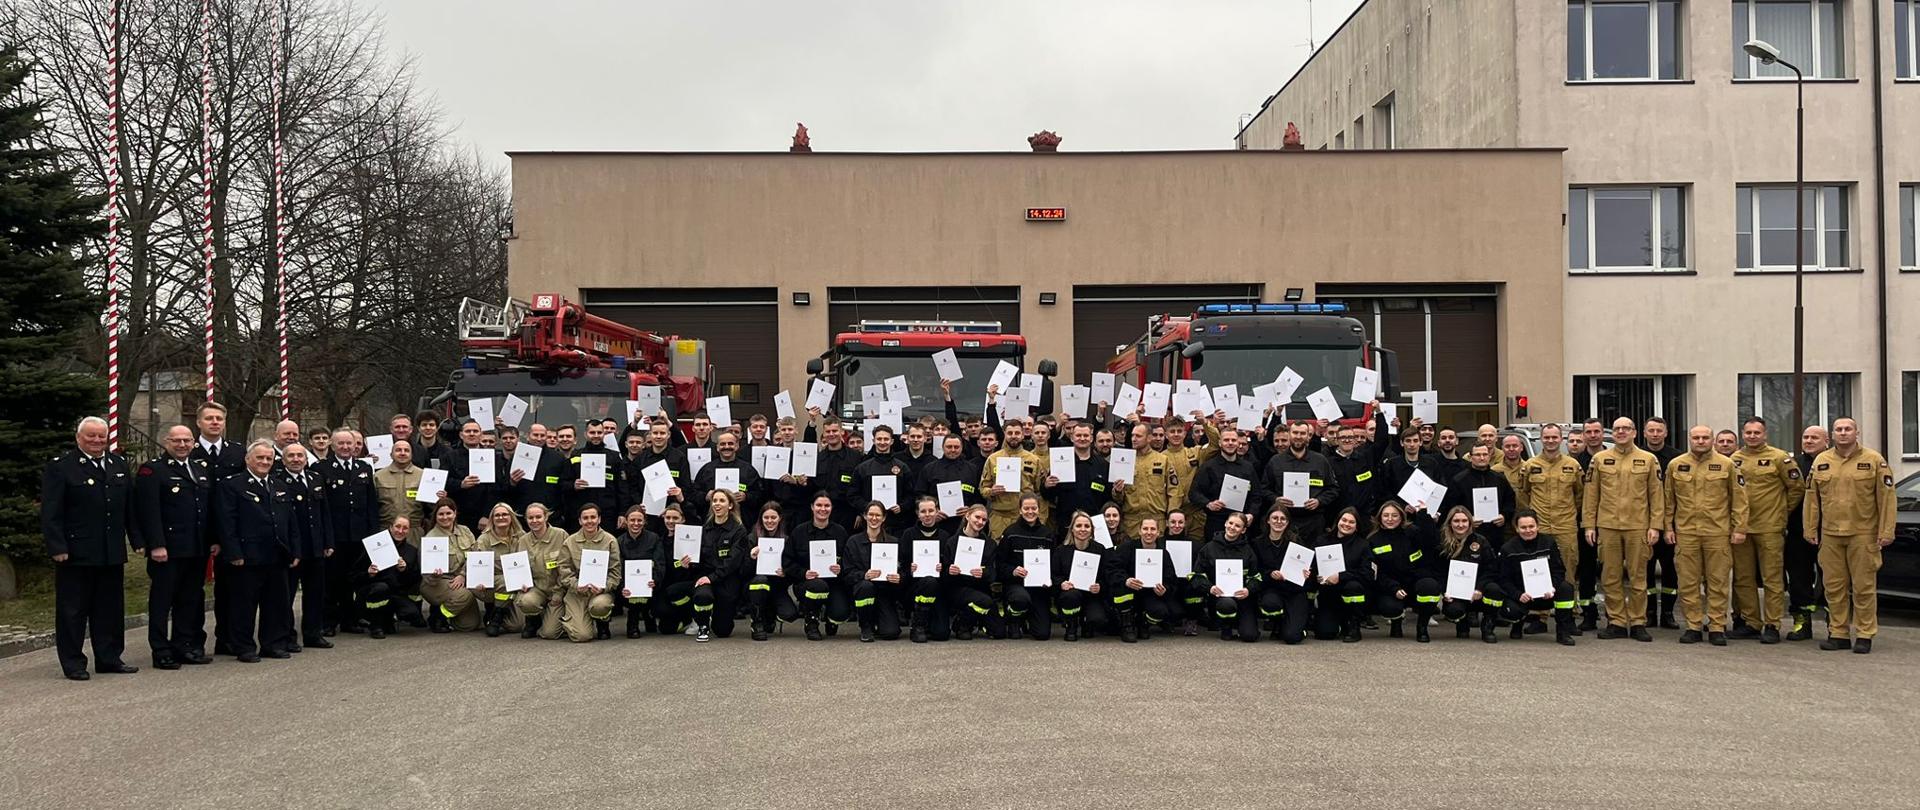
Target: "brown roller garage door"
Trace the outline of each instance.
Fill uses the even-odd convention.
[[[740,417],[763,410],[771,414],[773,395],[779,391],[779,340],[777,296],[776,288],[618,288],[581,290],[581,300],[592,314],[642,329],[706,341],[708,362],[715,367],[714,379],[709,381],[710,395],[729,395],[737,405],[762,406],[740,413]]]
[[[1117,346],[1138,340],[1145,332],[1148,316],[1165,314],[1190,315],[1199,304],[1259,302],[1264,285],[1247,285],[1076,285],[1073,289],[1074,342],[1072,371],[1076,382],[1085,384],[1095,371],[1104,371]]]
[[[1498,331],[1496,298],[1434,298],[1427,301],[1432,321],[1433,390],[1439,391],[1441,401],[1459,403],[1498,403]]]
[[[1322,284],[1316,289],[1321,301],[1345,301],[1378,345],[1398,353],[1402,391],[1437,390],[1446,415],[1449,406],[1474,406],[1475,420],[1483,410],[1490,414],[1499,402],[1499,375],[1497,294],[1487,285],[1414,285]]]
[[[977,287],[965,286],[925,286],[921,287],[834,287],[828,289],[829,311],[829,336],[822,342],[821,349],[825,348],[832,335],[840,333],[862,320],[965,321],[1000,322],[1003,333],[1018,334],[1020,327],[1020,288],[1016,286]]]

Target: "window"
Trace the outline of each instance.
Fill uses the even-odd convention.
[[[1374,106],[1373,145],[1374,149],[1392,149],[1396,147],[1394,95],[1389,94]]]
[[[1767,65],[1746,54],[1743,48],[1745,42],[1755,39],[1763,40],[1779,49],[1782,59],[1799,67],[1807,78],[1845,78],[1844,45],[1846,31],[1841,0],[1734,0],[1732,17],[1734,74],[1736,79],[1761,78],[1793,78],[1793,71],[1781,65]]]
[[[1737,267],[1744,270],[1791,271],[1796,265],[1794,188],[1790,186],[1739,186],[1736,196]],[[1847,190],[1845,186],[1808,186],[1803,199],[1804,223],[1802,242],[1805,247],[1804,261],[1808,270],[1844,270],[1850,268]]]
[[[1336,134],[1332,149],[1338,150],[1342,150],[1346,149],[1346,136],[1344,131],[1343,131]]]
[[[1678,186],[1653,187],[1572,187],[1569,194],[1569,270],[1597,272],[1646,272],[1687,269],[1685,243],[1685,188]]]
[[[1801,426],[1793,426],[1793,376],[1789,374],[1740,374],[1738,378],[1738,417],[1743,420],[1750,416],[1758,416],[1768,421],[1768,441],[1776,447],[1797,449]],[[1803,376],[1802,418],[1809,424],[1829,425],[1835,418],[1853,415],[1851,395],[1853,374],[1822,374],[1808,373]]]
[[[1690,380],[1688,375],[1636,376],[1620,376],[1580,375],[1574,377],[1573,395],[1574,421],[1579,422],[1589,418],[1599,418],[1607,422],[1625,415],[1640,424],[1650,417],[1658,416],[1667,420],[1670,426],[1688,424],[1686,406]],[[1684,427],[1677,433],[1684,438]]]
[[[1920,230],[1916,230],[1916,191],[1920,188],[1915,185],[1903,185],[1900,190],[1900,216],[1901,268],[1920,268],[1920,255],[1917,255],[1916,244],[1920,239]]]
[[[1643,80],[1680,80],[1680,24],[1678,0],[1567,0],[1568,53],[1567,76],[1569,81]]]
[[[1897,0],[1894,5],[1894,23],[1896,78],[1903,79],[1920,78],[1915,68],[1920,62],[1920,54],[1915,43],[1920,42],[1920,0]]]
[[[1902,403],[1901,410],[1902,434],[1901,451],[1903,455],[1910,456],[1920,455],[1920,372],[1906,370],[1902,375]]]

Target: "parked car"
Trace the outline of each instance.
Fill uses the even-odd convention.
[[[1920,473],[1913,473],[1896,484],[1897,522],[1893,544],[1883,551],[1882,567],[1879,576],[1878,592],[1881,596],[1912,604],[1920,604]]]

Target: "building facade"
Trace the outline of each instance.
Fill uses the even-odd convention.
[[[1916,272],[1914,195],[1920,169],[1920,82],[1916,82],[1917,0],[1368,0],[1236,137],[1239,149],[1279,149],[1289,120],[1300,126],[1307,147],[1331,150],[1565,146],[1563,189],[1564,363],[1569,376],[1567,416],[1662,415],[1674,421],[1729,426],[1750,413],[1768,418],[1778,443],[1791,443],[1795,173],[1793,72],[1752,59],[1741,46],[1750,39],[1766,40],[1804,71],[1806,122],[1805,412],[1808,423],[1856,415],[1869,444],[1885,448],[1909,471],[1920,465],[1920,272]]]
[[[826,351],[831,335],[860,319],[991,320],[1028,337],[1029,360],[1056,359],[1063,381],[1086,381],[1124,345],[1142,336],[1149,314],[1188,314],[1201,302],[1281,301],[1292,287],[1316,301],[1346,301],[1379,344],[1398,351],[1405,390],[1439,390],[1445,419],[1465,425],[1504,420],[1503,396],[1526,392],[1540,414],[1567,409],[1559,308],[1564,292],[1559,149],[1337,153],[1240,151],[1018,154],[788,154],[513,153],[514,229],[509,241],[510,294],[564,293],[602,315],[649,329],[707,339],[716,390],[735,397],[735,414],[768,413],[777,390],[805,391],[805,361]],[[1029,207],[1064,207],[1064,220],[1027,221]]]

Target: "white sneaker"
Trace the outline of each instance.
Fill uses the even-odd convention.
[[[699,626],[695,624],[688,624],[683,631],[683,635],[692,636],[697,635],[701,632]]]

